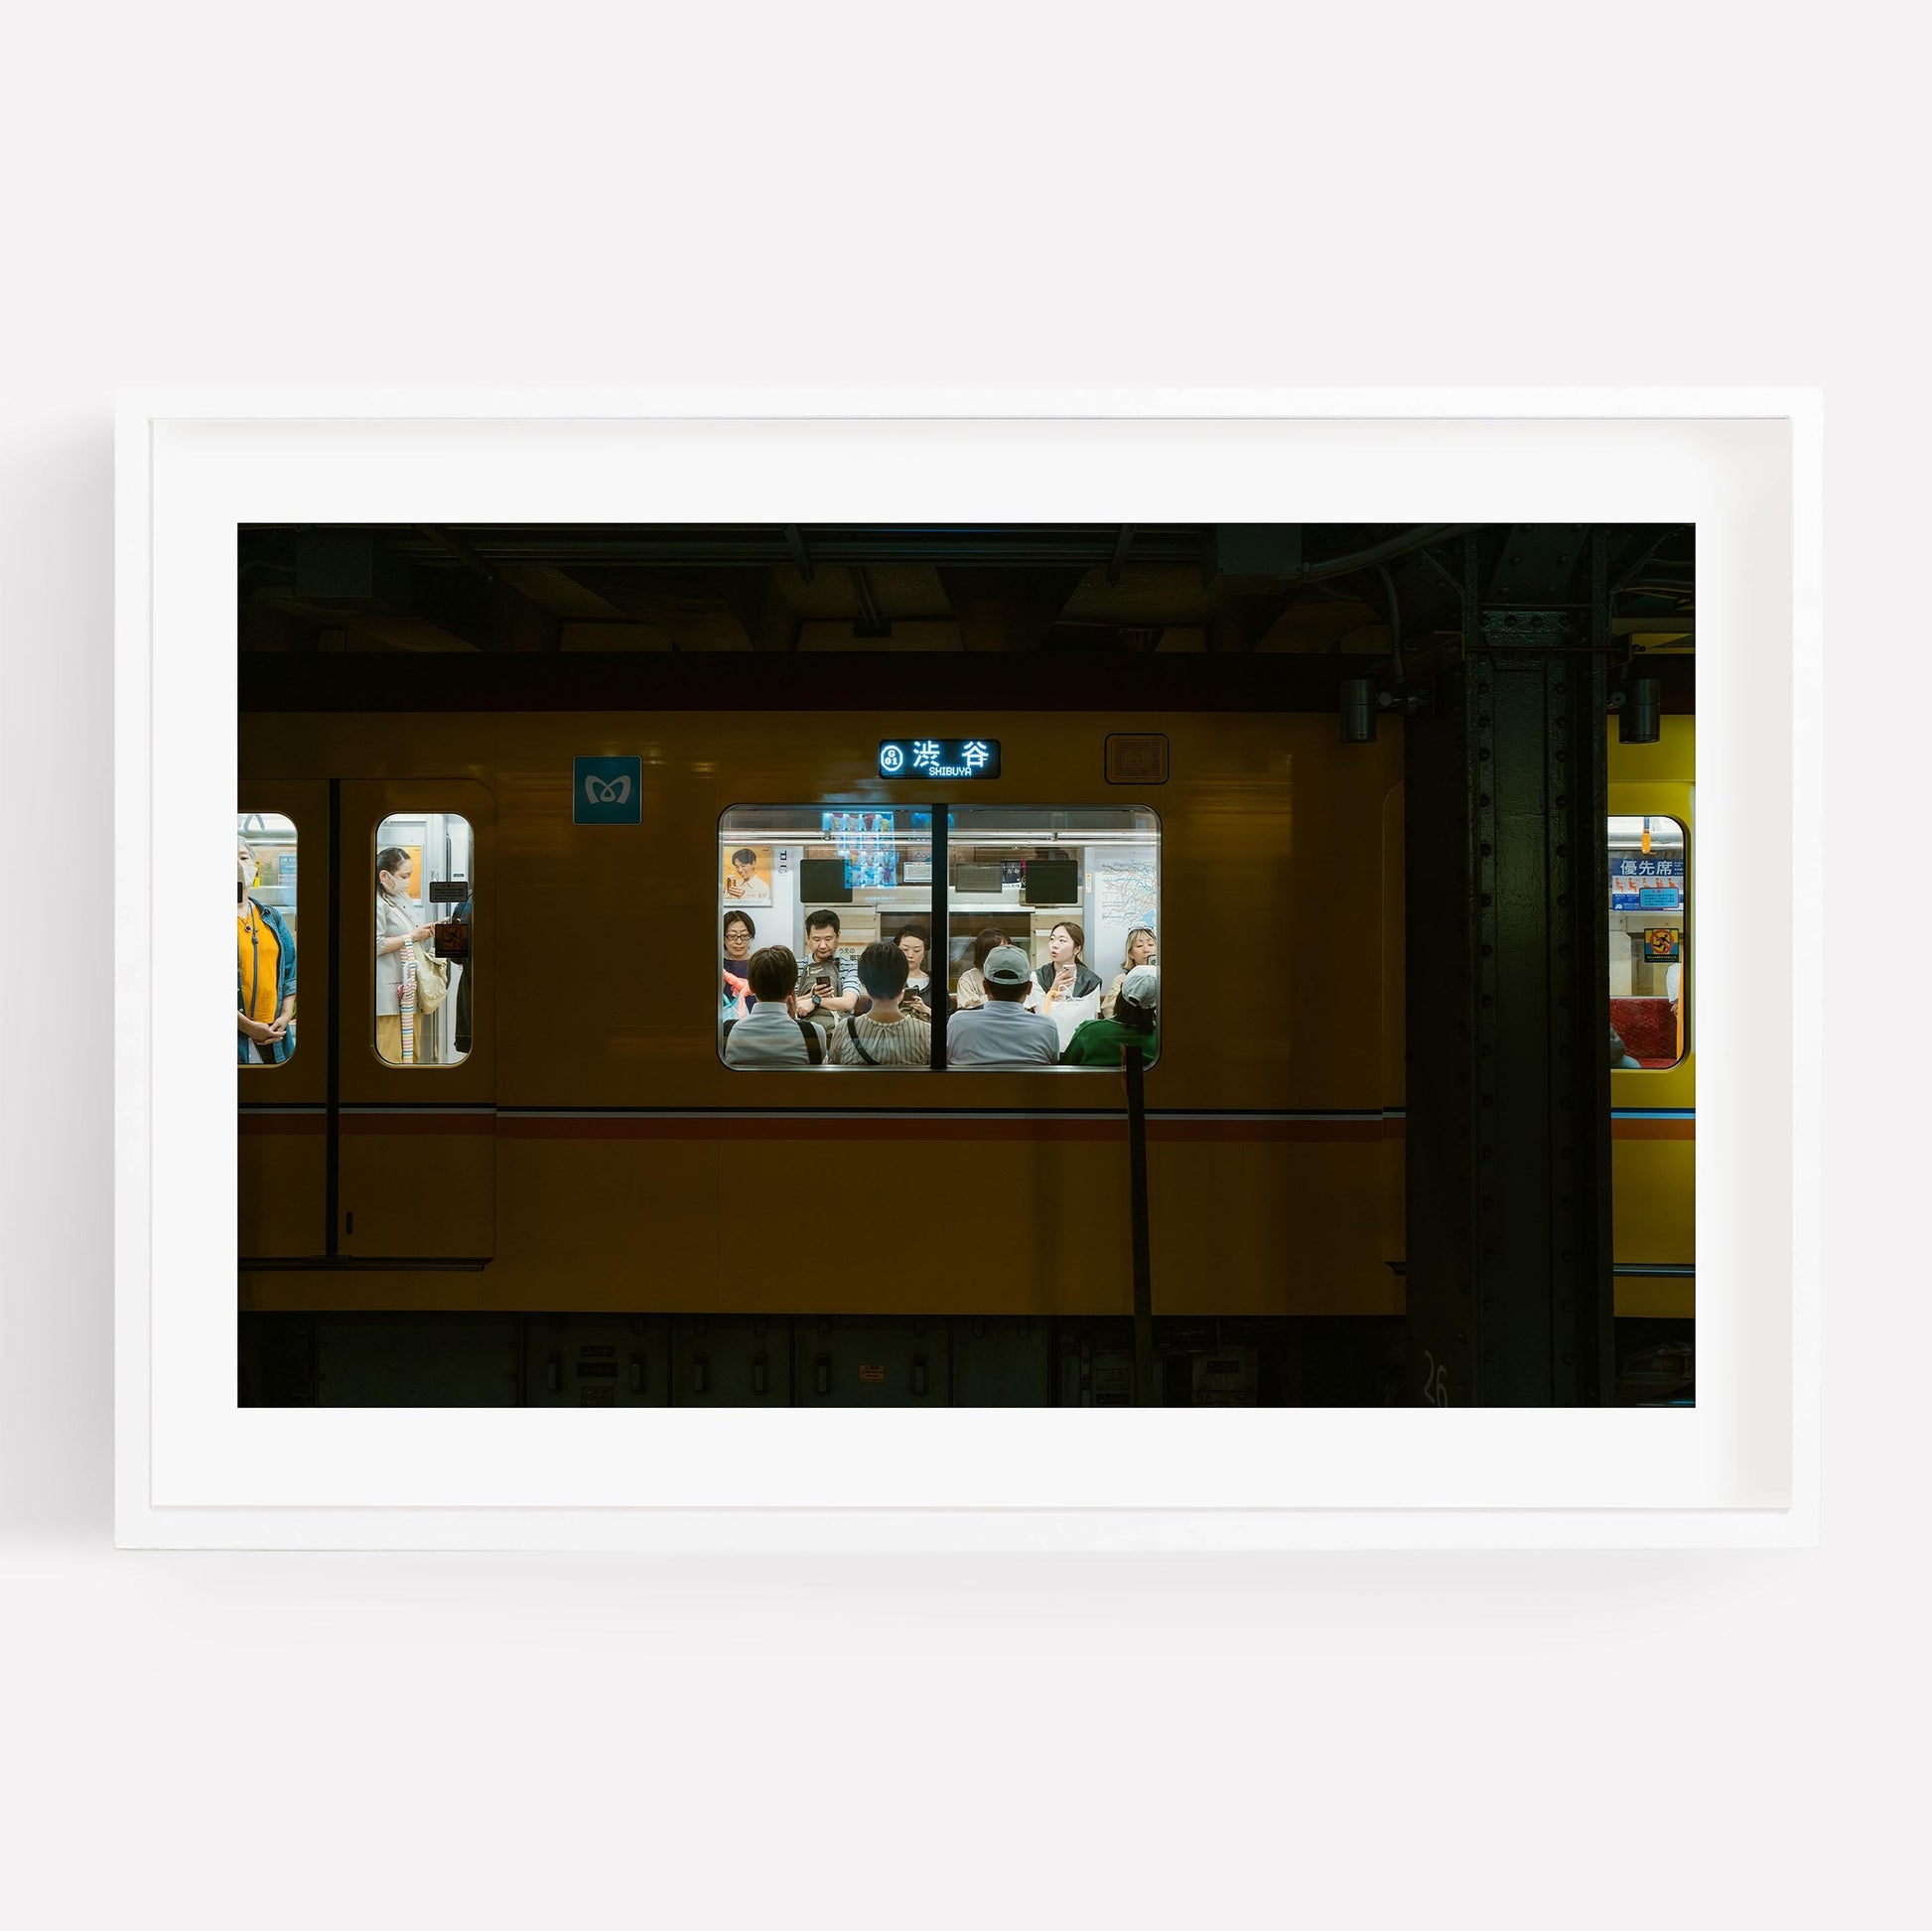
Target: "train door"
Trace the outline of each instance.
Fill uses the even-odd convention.
[[[342,780],[338,877],[341,913],[336,1202],[338,1253],[354,1261],[481,1262],[494,1253],[495,1012],[500,1004],[492,973],[496,878],[493,799],[487,787],[472,779]]]

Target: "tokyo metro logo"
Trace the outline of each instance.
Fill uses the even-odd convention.
[[[641,823],[641,757],[601,755],[575,758],[573,772],[573,823],[580,825],[637,825]]]

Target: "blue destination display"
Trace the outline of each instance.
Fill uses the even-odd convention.
[[[879,773],[887,778],[937,778],[951,781],[1000,777],[1000,743],[993,740],[944,740],[918,739],[882,741],[879,750]]]

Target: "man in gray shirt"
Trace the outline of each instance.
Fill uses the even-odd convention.
[[[989,952],[982,970],[988,1004],[952,1015],[947,1025],[947,1056],[949,1065],[992,1068],[1057,1064],[1061,1055],[1058,1030],[1052,1019],[1026,1011],[1022,1004],[1034,979],[1028,955],[1016,946],[999,946]]]
[[[859,989],[855,974],[847,974],[845,962],[837,950],[841,928],[838,913],[830,908],[812,911],[806,918],[807,955],[799,964],[796,987],[797,1017],[811,1021],[829,1034],[842,1016],[850,1015],[858,1005]]]

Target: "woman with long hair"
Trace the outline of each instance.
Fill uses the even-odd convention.
[[[1157,956],[1156,934],[1151,927],[1137,926],[1128,932],[1122,966],[1103,998],[1101,1005],[1101,1017],[1112,1017],[1125,977],[1138,966],[1155,964]]]
[[[1050,930],[1048,961],[1035,972],[1035,985],[1026,1001],[1030,1009],[1050,1014],[1056,1005],[1068,1000],[1085,998],[1099,991],[1102,979],[1083,961],[1084,929],[1080,923],[1069,919],[1056,922]]]
[[[415,862],[407,849],[388,845],[376,854],[375,1021],[377,1052],[391,1064],[424,1063],[427,1057],[417,1034],[422,1022],[416,1011],[417,948],[434,937],[434,923],[417,922],[409,897]]]

